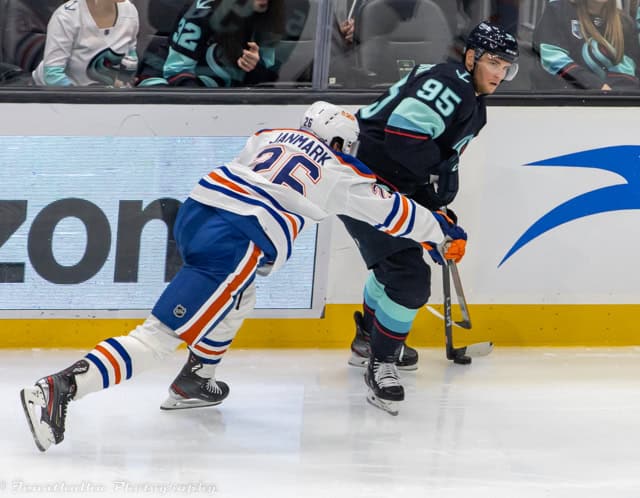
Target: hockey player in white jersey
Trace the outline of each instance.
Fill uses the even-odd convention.
[[[148,319],[127,335],[106,339],[68,368],[38,380],[35,385],[21,390],[23,407],[37,446],[42,451],[63,440],[67,407],[70,401],[117,384],[157,365],[183,342],[189,345],[189,359],[170,387],[170,395],[160,408],[176,409],[219,404],[229,393],[228,385],[215,379],[215,369],[231,343],[242,321],[254,307],[254,278],[258,271],[270,272],[281,267],[291,255],[294,239],[304,228],[333,214],[344,213],[367,222],[390,234],[419,240],[433,257],[442,262],[442,256],[459,261],[464,253],[467,234],[440,214],[431,212],[399,194],[386,191],[376,184],[374,175],[352,155],[357,145],[358,125],[353,115],[332,104],[317,101],[305,113],[300,129],[263,129],[251,136],[236,159],[210,172],[199,181],[179,211],[173,231],[185,264],[160,296]],[[370,389],[368,400],[393,413],[393,404],[405,397],[398,379],[394,358],[371,358],[365,379]]]
[[[121,87],[129,85],[137,68],[137,57],[136,48],[139,25],[138,11],[134,5],[127,0],[118,2],[111,0],[101,0],[89,3],[85,0],[69,0],[56,9],[49,20],[43,59],[32,74],[35,84],[45,86],[83,86],[96,85]]]

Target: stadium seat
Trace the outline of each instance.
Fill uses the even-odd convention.
[[[318,8],[319,0],[285,0],[286,19],[284,36],[276,48],[276,57],[279,68],[278,83],[285,84],[311,84],[313,62]]]
[[[459,11],[458,2],[451,0],[433,0],[440,8],[444,15],[447,20],[451,33],[455,36],[460,34],[459,31],[458,21]]]
[[[453,39],[449,24],[440,7],[431,0],[370,0],[363,4],[355,21],[357,46],[357,62],[370,75],[368,85],[375,86],[392,84],[409,71],[417,63],[438,63],[445,60]]]
[[[58,6],[62,4],[64,0],[4,0],[4,18],[0,44],[2,51],[2,61],[16,65],[29,72],[34,70],[42,59],[45,45],[47,25],[52,14]]]
[[[0,20],[0,62],[4,62],[4,56],[2,48],[3,42],[4,32],[6,20],[6,16],[3,16]],[[0,0],[0,12],[5,12],[6,6],[6,0]]]

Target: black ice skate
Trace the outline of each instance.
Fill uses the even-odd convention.
[[[169,397],[161,404],[160,408],[164,410],[169,410],[184,409],[218,405],[226,398],[229,393],[229,388],[226,383],[210,378],[201,377],[195,373],[204,366],[193,353],[189,352],[189,356],[187,362],[169,388]]]
[[[44,452],[53,444],[59,444],[64,438],[66,416],[68,403],[74,398],[77,390],[75,375],[85,373],[89,367],[87,360],[80,360],[70,367],[60,372],[39,379],[34,386],[21,390],[21,399],[25,414],[31,430],[35,443],[39,450]]]
[[[348,362],[351,366],[363,367],[367,366],[371,352],[370,347],[370,333],[364,328],[363,321],[363,316],[361,312],[357,311],[353,314],[356,326],[356,334],[351,345],[352,354]],[[400,351],[396,365],[399,370],[417,370],[418,353],[415,349],[403,344]]]
[[[372,358],[365,371],[364,377],[369,389],[367,396],[367,401],[374,406],[383,410],[394,416],[398,414],[398,403],[404,400],[404,389],[399,380],[396,364],[393,362],[385,362]]]

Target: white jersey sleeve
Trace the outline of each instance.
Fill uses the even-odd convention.
[[[338,181],[327,202],[330,211],[335,214],[344,214],[368,223],[377,229],[393,236],[410,238],[420,243],[428,241],[437,243],[441,243],[444,239],[444,235],[436,219],[430,211],[412,200],[396,192],[391,192],[376,182],[375,175],[362,163],[353,157],[336,155],[342,167],[335,173],[345,177]]]
[[[33,76],[37,84],[42,85],[52,84],[62,86],[70,86],[74,84],[65,71],[69,60],[72,54],[74,45],[80,28],[80,13],[78,8],[70,8],[71,1],[60,6],[53,14],[48,23],[44,54],[43,60],[34,72]],[[45,77],[45,68],[47,68],[48,73]]]
[[[290,255],[294,239],[304,227],[335,214],[343,214],[362,220],[391,235],[411,238],[421,243],[427,241],[439,243],[445,239],[437,221],[431,212],[400,194],[388,192],[375,183],[376,178],[365,166],[354,158],[336,153],[312,134],[302,130],[286,129],[262,130],[252,136],[236,159],[206,175],[191,192],[190,197],[199,202],[239,214],[256,218],[279,254],[273,266],[278,268]]]

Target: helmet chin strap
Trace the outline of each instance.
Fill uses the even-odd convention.
[[[465,50],[464,63],[466,69],[466,55],[469,49],[474,51],[474,58],[473,65],[471,69],[467,69],[472,78],[474,89],[477,93],[478,91],[476,87],[475,78],[475,70],[478,62],[480,58],[484,52],[482,49],[474,48],[470,48]]]

